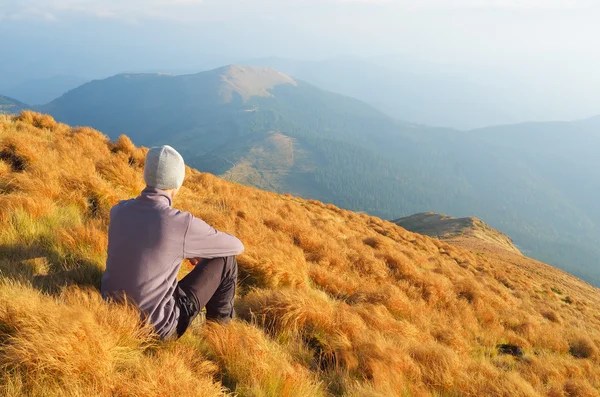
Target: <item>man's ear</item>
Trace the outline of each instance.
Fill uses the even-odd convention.
[[[172,189],[171,194],[171,199],[173,200],[178,193],[180,188],[174,188],[176,189]]]

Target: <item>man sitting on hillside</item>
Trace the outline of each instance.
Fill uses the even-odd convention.
[[[185,171],[184,161],[180,154],[169,146],[153,147],[148,153],[144,170],[144,178],[147,186],[137,198],[120,202],[111,209],[108,242],[108,257],[101,284],[102,295],[107,299],[122,300],[124,296],[138,306],[144,320],[151,323],[161,338],[180,337],[205,305],[207,320],[229,322],[234,316],[234,300],[237,276],[237,263],[235,257],[243,252],[244,247],[236,237],[218,231],[188,212],[184,212],[171,208],[172,202],[183,182]],[[196,267],[178,283],[176,276],[185,257]]]

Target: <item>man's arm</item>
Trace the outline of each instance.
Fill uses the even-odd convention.
[[[229,234],[217,231],[202,220],[192,216],[185,236],[184,247],[184,258],[205,258],[207,259],[239,255],[244,251],[244,247],[240,240]]]

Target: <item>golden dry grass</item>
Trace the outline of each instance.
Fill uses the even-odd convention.
[[[175,206],[192,212],[217,228],[239,236],[247,250],[240,258],[239,319],[229,326],[195,327],[177,342],[158,342],[147,328],[139,326],[134,308],[103,303],[98,294],[99,280],[106,259],[108,210],[119,200],[136,196],[143,187],[141,175],[145,152],[124,136],[114,143],[90,128],[71,128],[42,115],[25,111],[20,117],[0,116],[0,366],[0,395],[132,395],[191,395],[214,396],[232,392],[242,396],[516,396],[596,396],[600,387],[600,295],[597,289],[554,268],[509,252],[472,246],[460,247],[409,232],[389,222],[316,202],[241,186],[190,169]],[[524,358],[498,355],[496,345],[509,342],[524,348]]]

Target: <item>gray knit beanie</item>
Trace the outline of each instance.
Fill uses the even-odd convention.
[[[144,171],[144,179],[147,186],[160,189],[175,189],[181,187],[185,174],[185,167],[183,158],[177,151],[168,145],[158,147],[154,147],[150,149],[146,156]]]

